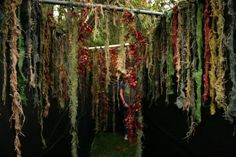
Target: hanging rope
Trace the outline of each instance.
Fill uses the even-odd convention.
[[[12,111],[11,120],[14,122],[15,136],[14,144],[17,157],[21,157],[21,144],[20,140],[21,130],[24,123],[24,116],[23,109],[21,103],[21,98],[19,92],[18,94],[17,81],[17,71],[16,67],[18,62],[19,53],[17,47],[17,41],[20,35],[19,24],[18,19],[16,13],[17,7],[21,4],[21,0],[10,0],[6,2],[5,3],[6,9],[9,10],[9,37],[10,57],[11,63],[10,67],[11,71],[10,76],[10,84],[12,99]]]

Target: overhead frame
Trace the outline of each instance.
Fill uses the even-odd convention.
[[[158,16],[163,15],[163,13],[162,12],[158,12],[142,9],[137,9],[122,7],[111,5],[100,4],[92,3],[83,3],[79,2],[65,1],[48,0],[38,0],[38,2],[48,4],[58,5],[75,6],[80,7],[78,6],[83,7],[87,7],[94,8],[99,7],[106,10],[121,11],[129,11],[139,14],[153,15]]]

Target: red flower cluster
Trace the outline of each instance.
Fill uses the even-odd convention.
[[[137,67],[142,63],[143,59],[142,58],[138,53],[138,46],[140,45],[130,44],[129,49],[128,56],[129,54],[129,56],[133,61],[135,65],[133,66]]]
[[[55,23],[54,17],[53,16],[53,12],[48,12],[47,17],[47,22],[46,23],[51,29],[55,29],[56,28]]]
[[[135,119],[135,111],[134,106],[130,106],[128,110],[128,113],[125,119],[125,123],[128,129],[128,139],[130,140],[134,138],[135,131],[135,127],[134,126],[136,125],[134,125],[136,117]]]
[[[145,42],[146,44],[146,39],[145,38],[141,32],[136,30],[134,33],[135,38],[138,43],[142,46],[144,46]]]
[[[89,61],[90,57],[88,50],[84,48],[81,48],[79,54],[79,62],[78,71],[81,75],[85,77],[86,67]]]
[[[86,41],[85,39],[90,36],[87,34],[91,34],[93,30],[91,29],[93,28],[86,23],[86,18],[89,12],[88,7],[87,9],[86,7],[82,9],[82,13],[81,18],[79,24],[80,28],[79,26],[78,38],[78,42],[81,44],[79,44],[81,47],[79,51],[79,61],[78,70],[79,74],[81,74],[84,78],[86,74],[86,67],[89,66],[91,70],[92,69],[91,65],[88,65],[90,58],[89,52],[88,50],[84,48],[82,48],[86,46]]]
[[[53,12],[48,12],[47,16],[49,17],[53,17]]]
[[[129,11],[125,11],[123,15],[122,16],[121,21],[125,23],[133,22],[135,20],[135,16],[130,12]]]
[[[137,133],[138,130],[142,130],[142,126],[140,122],[139,123],[136,117],[136,113],[141,111],[141,104],[138,100],[137,103],[129,107],[128,113],[125,119],[125,122],[128,129],[128,138],[129,140],[134,142],[136,144],[138,143],[137,139],[137,135],[134,133]]]
[[[138,84],[137,77],[135,73],[135,72],[132,71],[130,74],[128,81],[129,84],[131,88],[136,88]]]
[[[89,13],[89,9],[86,7],[85,6],[82,10],[82,13],[79,24],[80,26],[80,32],[84,32],[85,34],[85,32],[90,33],[92,32],[92,28],[86,23],[86,19]]]
[[[80,23],[81,31],[83,31],[85,33],[92,33],[92,31],[93,31],[91,26],[88,25],[88,24],[84,22],[85,23]]]
[[[135,21],[135,16],[129,12],[127,10],[123,15],[121,21],[126,24],[129,24],[129,30],[127,34],[123,37],[127,40],[131,37],[136,40],[134,44],[130,44],[128,52],[129,60],[129,66],[134,68],[136,69],[142,64],[143,60],[142,56],[138,53],[140,49],[140,48],[144,47],[146,43],[146,39],[141,32],[136,29],[135,24],[135,23],[130,24],[130,23]],[[134,70],[131,70],[129,73],[130,75],[128,79],[128,83],[131,88],[136,91],[135,100],[135,101],[133,105],[129,107],[129,110],[126,118],[125,119],[126,126],[128,127],[128,139],[131,141],[136,144],[138,143],[137,138],[137,132],[138,130],[142,130],[142,124],[138,121],[137,117],[137,113],[140,113],[142,107],[141,103],[142,97],[138,93],[138,79],[136,74]]]
[[[137,56],[137,48],[135,44],[130,44],[129,46],[129,50],[128,55],[133,57],[136,56]]]
[[[78,37],[78,41],[84,42],[86,38],[87,37],[88,37],[87,33],[89,33],[89,34],[93,32],[91,31],[93,31],[91,26],[90,26],[86,23],[82,21],[80,23],[80,28]]]

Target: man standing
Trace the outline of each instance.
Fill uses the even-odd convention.
[[[124,119],[127,117],[128,110],[130,105],[131,105],[131,91],[128,81],[129,76],[129,72],[126,72],[125,70],[123,71],[122,72],[121,78],[122,77],[120,84],[120,92],[119,92],[121,100],[123,107],[123,109]],[[128,140],[128,136],[127,135],[128,131],[128,127],[126,125],[125,120],[124,120],[123,120],[125,136],[124,135],[124,140]]]

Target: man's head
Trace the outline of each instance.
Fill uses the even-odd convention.
[[[126,69],[123,69],[119,70],[119,71],[121,75],[122,80],[123,79],[127,79],[128,78]]]
[[[122,78],[127,80],[130,76],[132,74],[133,68],[132,67],[128,67],[128,69],[127,70],[123,69],[121,72],[122,74]]]
[[[122,77],[123,79],[127,79],[128,77],[128,73],[126,72],[124,73],[122,73]]]

